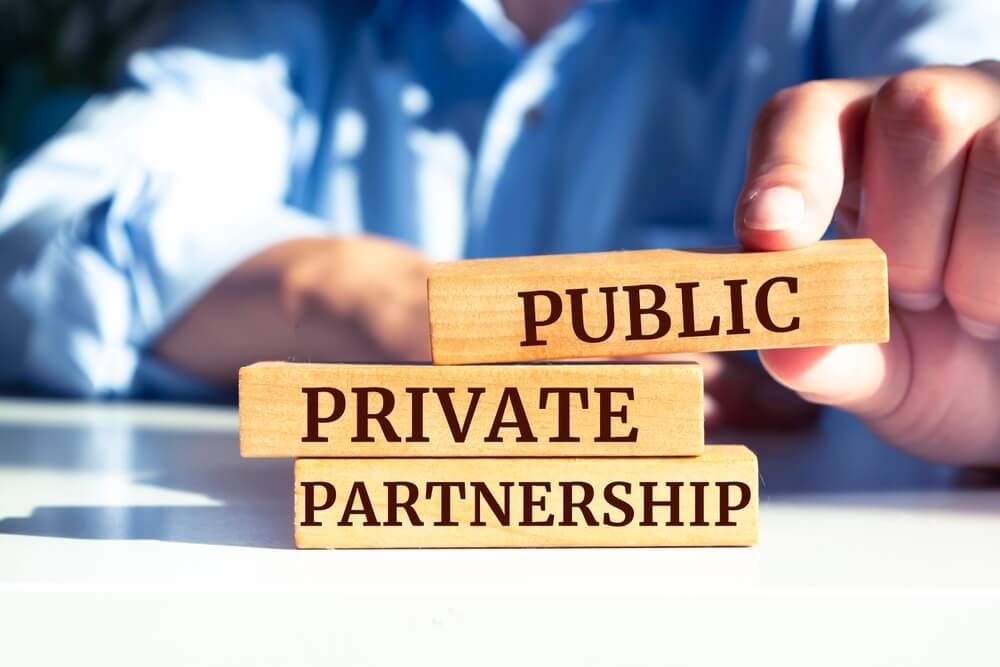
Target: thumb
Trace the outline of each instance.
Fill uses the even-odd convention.
[[[776,381],[791,389],[810,402],[843,408],[869,419],[877,419],[889,415],[902,403],[910,383],[911,367],[908,341],[899,326],[894,326],[890,342],[883,344],[867,344],[826,347],[762,350],[759,354],[763,366]]]
[[[859,179],[864,122],[871,98],[878,88],[877,80],[812,81],[780,92],[759,111],[750,136],[745,181],[734,215],[734,229],[741,246],[754,250],[779,250],[800,247],[818,240],[825,234],[840,200],[845,183]]]

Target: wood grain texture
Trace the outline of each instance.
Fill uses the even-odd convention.
[[[428,283],[434,363],[446,364],[529,361],[665,353],[827,345],[888,341],[889,332],[886,256],[870,239],[824,241],[800,250],[760,253],[721,249],[700,251],[655,250],[461,261],[435,265]],[[659,298],[669,322],[652,312],[639,313],[656,305]],[[580,337],[579,330],[593,339],[607,338],[591,343]],[[580,317],[580,330],[573,325],[573,315]],[[708,336],[716,317],[718,332]],[[684,315],[685,302],[690,306],[689,318]],[[609,328],[608,301],[613,315]],[[525,310],[530,302],[535,313]]]
[[[710,445],[700,458],[490,459],[298,459],[295,465],[295,543],[301,548],[540,547],[681,546],[742,546],[757,543],[757,462],[752,452],[739,445]],[[647,499],[671,505],[647,505]]]
[[[702,369],[694,363],[632,364],[551,364],[490,366],[365,365],[264,362],[241,368],[239,379],[240,446],[244,457],[319,457],[636,456],[697,455],[704,449]],[[378,420],[362,418],[384,407],[384,396],[373,392],[374,387],[386,391],[393,406],[385,416],[389,431]],[[339,406],[340,418],[327,422]]]

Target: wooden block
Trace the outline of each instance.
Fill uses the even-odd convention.
[[[249,457],[410,457],[699,455],[704,449],[702,369],[694,363],[530,365],[498,366],[361,365],[263,362],[239,370],[240,453]]]
[[[663,353],[809,346],[888,341],[889,332],[886,256],[871,240],[824,241],[795,251],[752,253],[729,250],[686,251],[669,249],[463,261],[436,265],[428,281],[434,364],[449,364],[524,361]]]
[[[757,542],[757,459],[745,446],[711,445],[700,458],[487,459],[297,459],[295,466],[295,542],[299,548],[350,547],[386,548],[455,547],[741,546]]]

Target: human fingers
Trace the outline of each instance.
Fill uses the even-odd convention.
[[[742,247],[755,250],[779,250],[804,246],[821,239],[832,219],[848,184],[847,194],[856,193],[861,161],[861,142],[868,103],[882,81],[874,79],[815,81],[778,92],[758,113],[750,138],[745,182],[734,215],[734,229]]]
[[[873,238],[886,253],[889,266],[889,283],[894,303],[909,311],[933,310],[943,299],[942,280],[959,202],[967,155],[975,133],[996,116],[1000,101],[994,79],[979,69],[952,67],[935,67],[909,71],[889,80],[875,95],[867,122],[863,168],[864,205],[861,215],[859,234]]]
[[[991,67],[996,76],[994,88],[997,101],[996,118],[977,132],[971,146],[966,164],[952,241],[945,271],[944,290],[961,326],[974,337],[985,339],[1000,339],[1000,264],[997,260],[1000,255],[1000,63],[994,62],[983,67]]]

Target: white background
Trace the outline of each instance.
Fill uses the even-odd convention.
[[[292,547],[292,461],[239,459],[235,410],[178,406],[5,401],[0,402],[0,666],[30,664],[316,664],[381,665],[390,662],[464,664],[814,664],[996,664],[1000,600],[1000,487],[994,474],[923,464],[882,445],[848,416],[830,412],[817,429],[791,434],[727,434],[714,440],[747,442],[761,457],[761,543],[754,548],[714,549],[398,550],[295,551]]]

